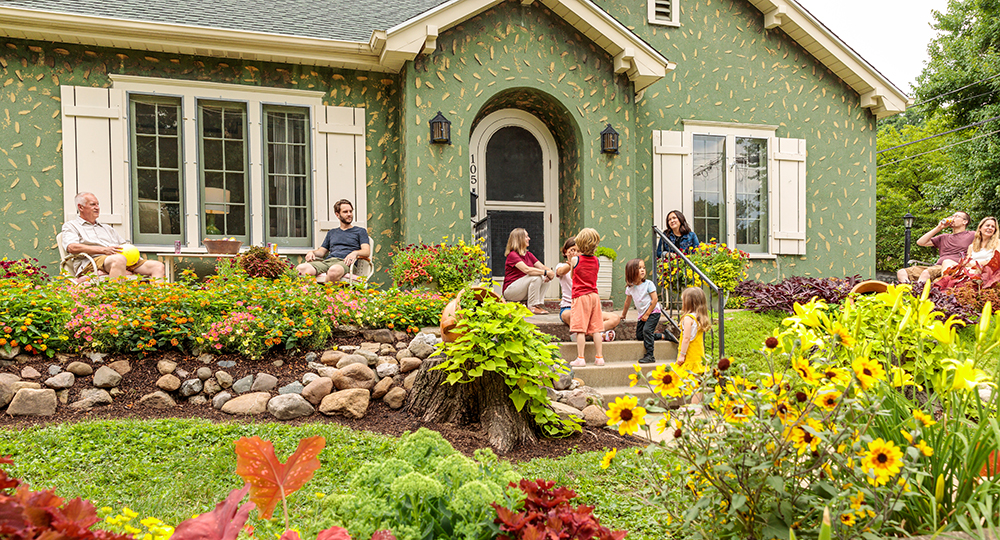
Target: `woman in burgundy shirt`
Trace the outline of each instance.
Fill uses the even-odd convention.
[[[503,296],[507,301],[524,302],[534,314],[545,314],[549,312],[541,306],[544,299],[542,293],[542,285],[555,278],[555,272],[544,265],[527,250],[530,239],[525,229],[516,227],[510,234],[505,251],[506,256],[504,282],[502,289]]]

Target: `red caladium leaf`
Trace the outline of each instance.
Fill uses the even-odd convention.
[[[250,500],[257,505],[262,519],[270,519],[274,509],[281,500],[300,488],[313,477],[313,473],[321,466],[317,456],[325,446],[325,439],[319,435],[301,440],[296,451],[284,464],[280,462],[275,454],[272,443],[256,436],[248,438],[244,437],[236,441],[237,465],[236,473],[250,484]]]
[[[317,540],[352,540],[346,529],[339,527],[332,527],[330,528],[319,532],[317,536]],[[377,537],[383,531],[373,533],[372,540],[377,540]],[[378,537],[384,540],[395,540],[395,537],[391,535],[387,538]]]
[[[0,468],[0,491],[2,491],[11,488],[16,488],[21,482],[17,479],[8,477],[6,471]],[[0,464],[13,464],[13,459],[9,456],[0,456]]]
[[[177,526],[170,540],[235,540],[249,517],[249,513],[255,506],[253,502],[249,502],[240,506],[240,503],[250,490],[250,485],[246,484],[242,489],[233,490],[226,499],[218,504],[213,511],[185,521]]]
[[[398,540],[390,531],[386,530],[380,530],[373,533],[371,540]],[[349,535],[346,540],[350,540]],[[316,540],[325,540],[320,538],[319,538]],[[343,540],[341,539],[333,539],[336,540]]]
[[[279,540],[301,540],[299,534],[295,531],[291,530],[287,530],[280,536]]]

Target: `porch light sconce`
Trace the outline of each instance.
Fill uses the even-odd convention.
[[[601,137],[601,152],[611,154],[619,154],[619,134],[609,123],[606,128],[600,133]]]
[[[436,116],[430,120],[430,142],[436,144],[450,144],[450,131],[451,121],[445,118],[439,110]]]

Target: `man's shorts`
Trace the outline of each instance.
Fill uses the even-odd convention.
[[[104,270],[104,266],[108,255],[101,255],[93,257],[98,269]],[[135,273],[135,270],[148,261],[144,258],[140,257],[138,261],[133,265],[125,267],[130,272]],[[95,272],[94,266],[88,263],[80,270],[79,274],[80,276]]]
[[[913,282],[917,282],[924,269],[928,271],[931,280],[933,280],[941,277],[943,270],[943,265],[934,265],[929,267],[921,266],[917,266],[909,267],[905,269],[909,281]]]
[[[343,259],[332,257],[322,260],[315,260],[307,262],[316,270],[318,276],[324,274],[331,268],[335,266],[338,266],[342,268],[345,275],[350,272],[349,266],[345,263]],[[369,262],[365,260],[358,260],[356,263],[356,270],[361,274],[366,274]]]
[[[594,334],[604,331],[603,318],[599,296],[596,292],[572,299],[572,303],[570,319],[570,331],[576,333]]]

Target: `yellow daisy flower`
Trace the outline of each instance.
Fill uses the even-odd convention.
[[[927,444],[925,440],[921,440],[918,444],[915,445],[916,447],[924,456],[929,457],[933,455],[933,449],[929,446]]]
[[[793,404],[784,399],[783,399],[776,402],[772,407],[773,415],[775,415],[785,424],[790,424],[796,422],[799,417],[799,411]]]
[[[856,340],[849,333],[839,322],[835,322],[830,330],[831,338],[832,336],[834,342],[849,348],[853,348],[856,342]]]
[[[880,362],[866,358],[859,357],[854,360],[852,367],[859,382],[864,390],[870,390],[876,383],[876,382],[885,378],[885,372]]]
[[[741,400],[725,400],[723,408],[723,418],[730,423],[746,423],[754,413],[754,409],[752,405]]]
[[[792,362],[792,367],[800,376],[806,384],[813,385],[819,384],[822,375],[818,373],[809,363],[809,361],[803,358],[795,358]]]
[[[837,367],[828,367],[823,372],[823,376],[836,386],[844,387],[850,382],[851,376],[847,370]]]
[[[607,413],[609,418],[607,424],[608,426],[618,424],[619,433],[623,435],[636,433],[641,425],[645,425],[645,420],[646,410],[642,407],[637,406],[638,398],[631,396],[616,398],[615,402],[610,405]]]
[[[663,397],[680,397],[682,393],[682,383],[686,374],[683,368],[671,363],[669,367],[665,365],[657,366],[651,374],[651,379],[654,392],[660,393]]]
[[[798,454],[801,455],[808,451],[816,451],[821,440],[819,435],[823,430],[822,424],[818,421],[812,418],[806,417],[799,423],[793,426],[786,428],[784,435],[785,439],[791,441],[794,447],[798,450]]]
[[[817,397],[816,404],[820,407],[827,410],[831,410],[835,408],[839,402],[841,395],[841,393],[835,390],[829,388],[824,391],[821,391]]]
[[[868,444],[868,452],[862,457],[862,466],[869,474],[868,482],[874,485],[882,485],[887,483],[891,477],[899,473],[902,465],[902,450],[891,441],[886,441],[878,438]]]
[[[854,526],[856,521],[854,513],[845,513],[840,515],[840,520],[843,525],[850,527]]]
[[[922,423],[924,427],[929,427],[935,425],[937,422],[929,415],[918,409],[914,409],[912,412],[914,417],[915,418]]]
[[[613,448],[605,454],[602,459],[601,464],[601,469],[608,469],[616,456],[617,452],[617,448]]]

